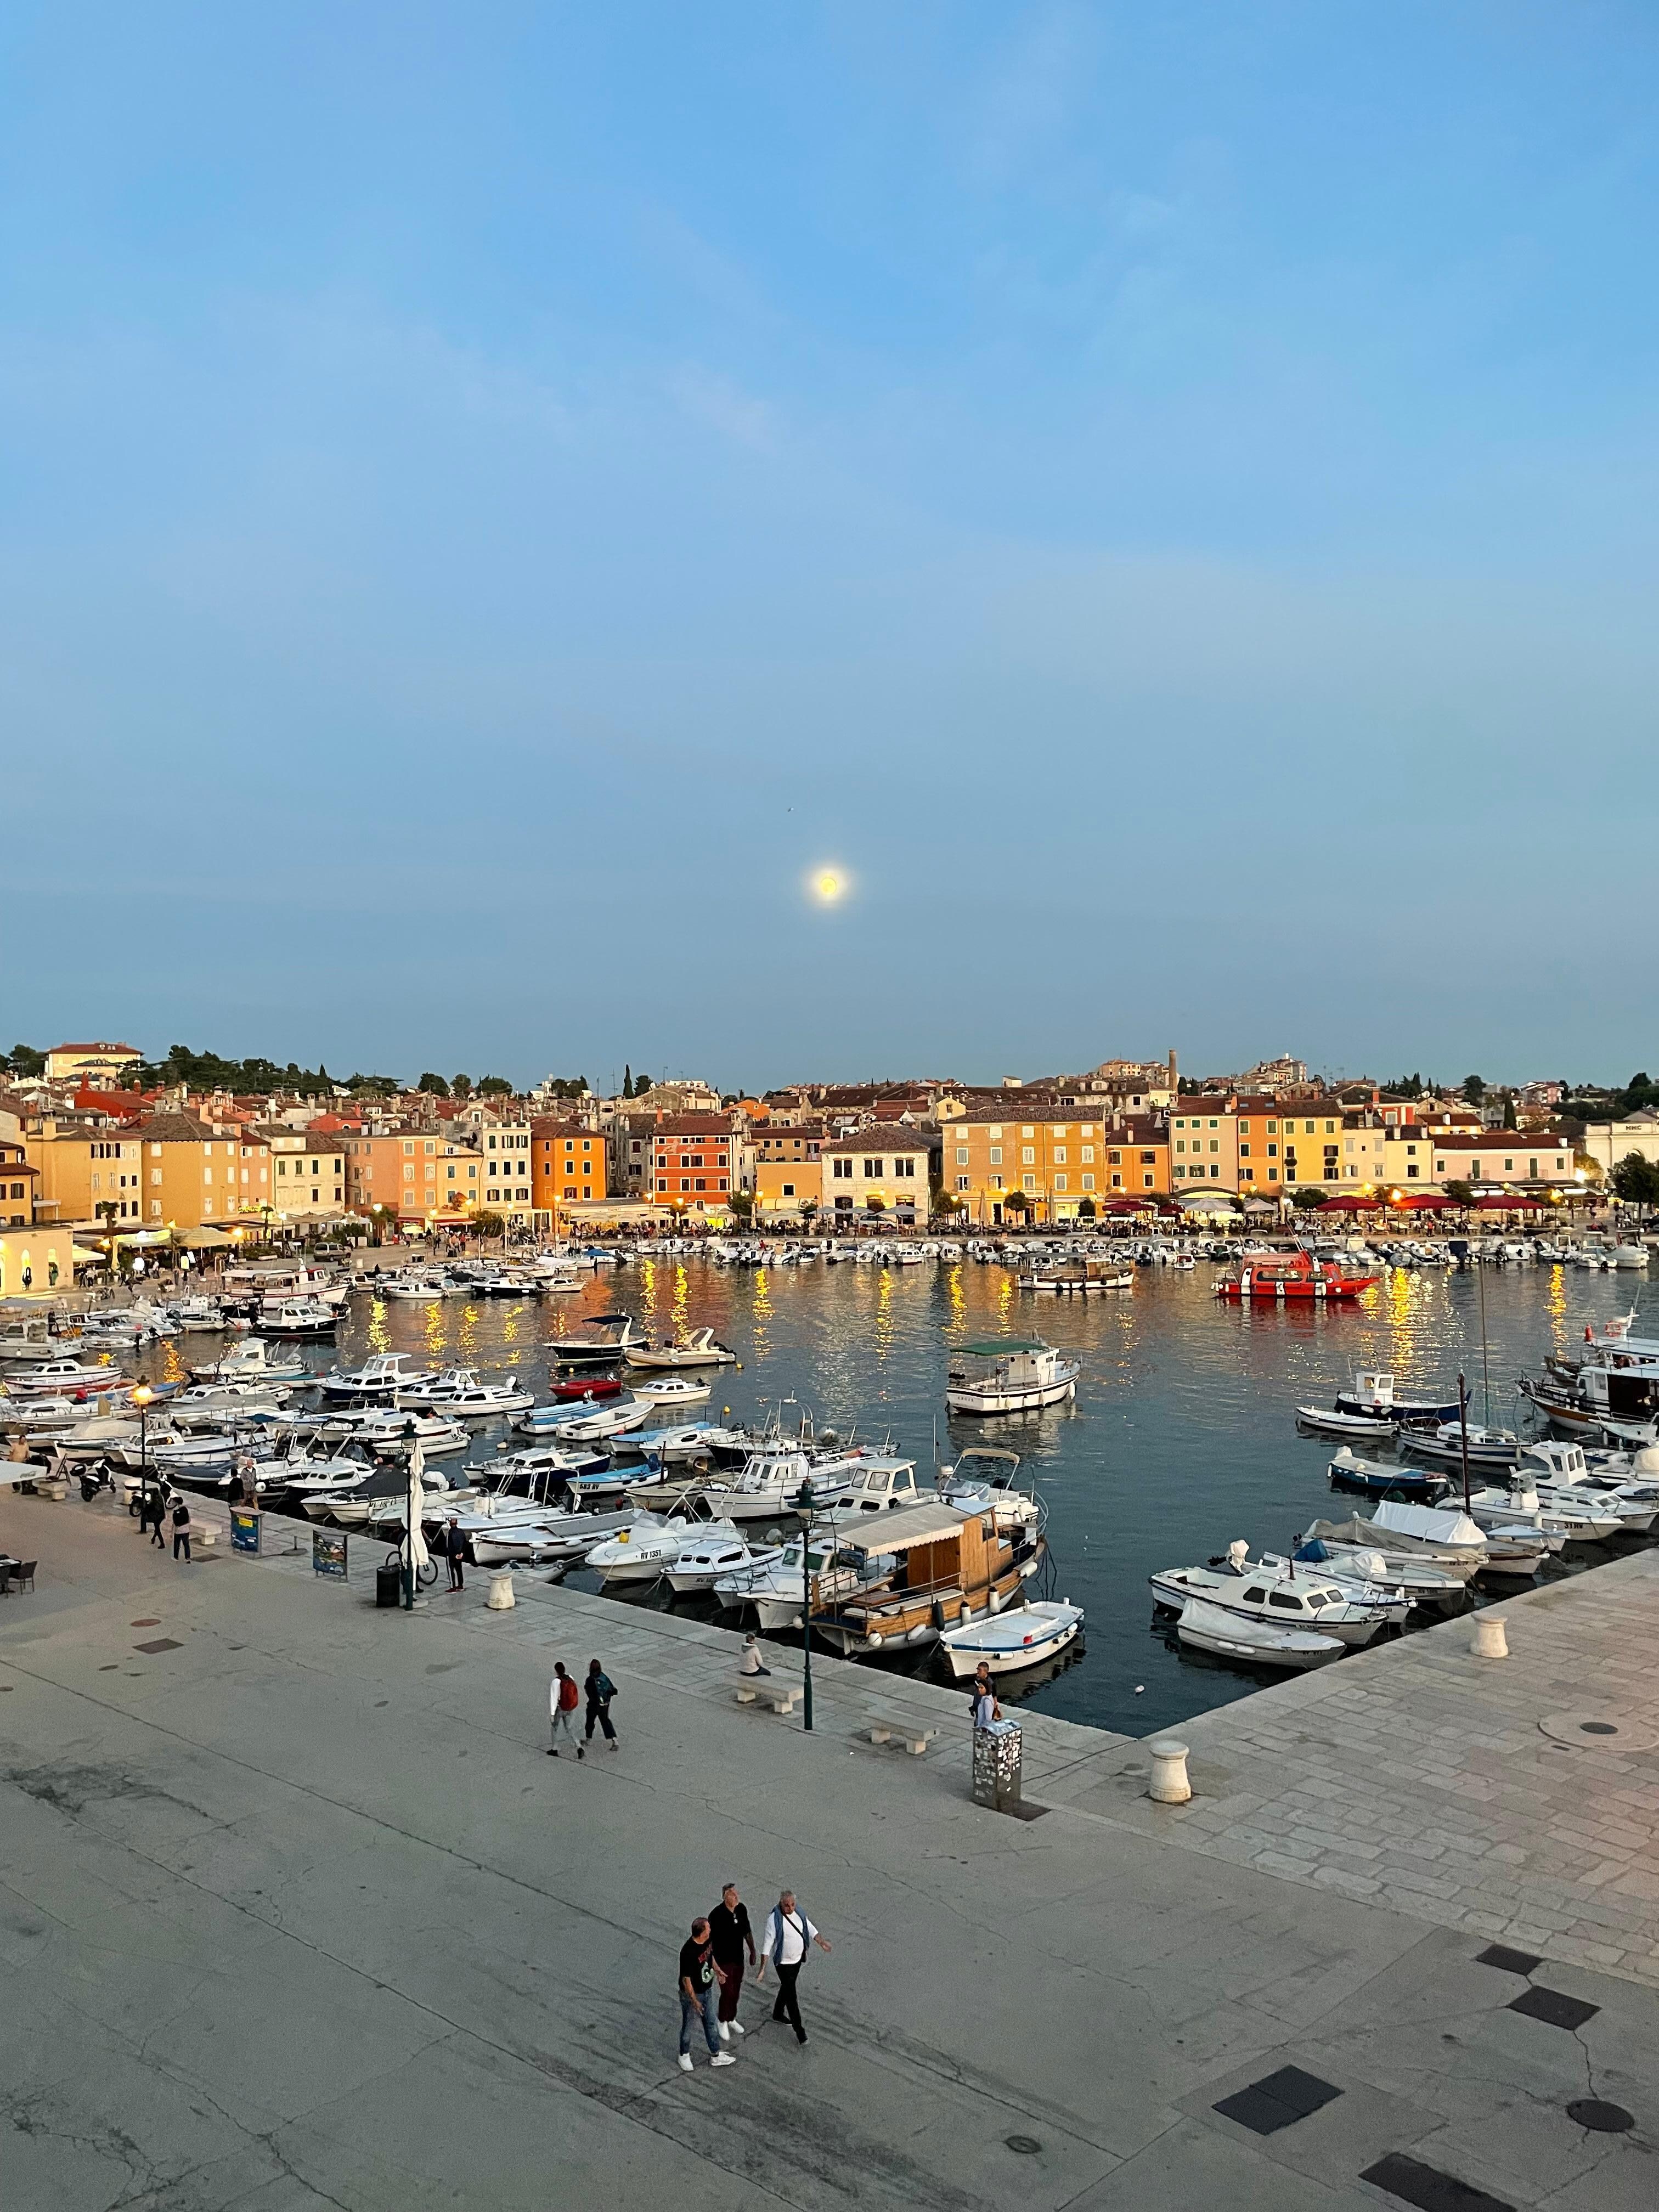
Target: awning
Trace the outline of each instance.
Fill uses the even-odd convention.
[[[234,1240],[224,1231],[204,1224],[196,1229],[175,1232],[179,1242],[191,1249],[216,1249],[230,1246]]]
[[[1407,1193],[1397,1198],[1390,1198],[1389,1204],[1393,1210],[1407,1212],[1456,1210],[1458,1201],[1438,1193],[1430,1192]]]
[[[1231,1194],[1214,1190],[1206,1190],[1188,1194],[1180,1202],[1182,1209],[1188,1212],[1204,1211],[1223,1211],[1230,1212],[1237,1210],[1237,1201]]]
[[[1548,1202],[1535,1196],[1519,1194],[1503,1193],[1481,1194],[1474,1200],[1474,1209],[1483,1211],[1543,1210]]]
[[[1358,1193],[1347,1193],[1328,1198],[1318,1211],[1320,1214],[1368,1212],[1382,1210],[1382,1201],[1376,1198],[1364,1196]]]

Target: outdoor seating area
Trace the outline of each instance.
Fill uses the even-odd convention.
[[[21,1560],[8,1554],[0,1553],[0,1596],[7,1596],[33,1589],[38,1560]]]

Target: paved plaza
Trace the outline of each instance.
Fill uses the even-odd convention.
[[[1017,1821],[969,1802],[964,1700],[945,1689],[821,1661],[815,1729],[734,1705],[736,1640],[706,1625],[564,1591],[525,1576],[514,1611],[488,1612],[483,1577],[407,1617],[374,1609],[367,1543],[345,1587],[315,1579],[307,1553],[173,1566],[118,1510],[0,1494],[0,1547],[42,1560],[37,1592],[0,1604],[0,2202],[35,2212],[634,2205],[1028,2207],[1031,2212],[1255,2205],[1283,2211],[1431,2201],[1444,2176],[1499,2205],[1617,2212],[1658,2200],[1658,1759],[1652,1660],[1659,1583],[1648,1554],[1506,1604],[1513,1659],[1473,1661],[1468,1622],[1450,1624],[1191,1723],[1193,1803],[1152,1807],[1143,1745],[1028,1716],[1026,1788],[1042,1815]],[[799,2049],[751,1992],[734,2068],[676,2069],[678,1942],[730,1876],[758,1914],[787,1881],[836,1946],[801,1981],[811,2042]],[[619,1685],[620,1752],[546,1759],[546,1674],[597,1655]],[[872,1722],[938,1730],[923,1757],[868,1741]]]

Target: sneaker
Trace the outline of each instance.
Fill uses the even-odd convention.
[[[730,2039],[730,2031],[728,2023],[722,2021],[718,2023],[718,2032],[722,2043],[728,2042]]]
[[[719,2068],[730,2066],[735,2063],[735,2058],[727,2051],[721,2051],[711,2057],[710,2063],[711,2068]]]
[[[722,2024],[722,2034],[725,2035],[727,2025],[732,2035],[743,2036],[746,2032],[740,2021],[734,2019],[729,2023]]]
[[[577,1756],[580,1760],[585,1758],[585,1747],[579,1746],[577,1748]]]
[[[681,2052],[677,2062],[681,2071],[689,2072],[693,2071],[693,2062],[690,2053]]]
[[[550,1747],[546,1755],[556,1757],[560,1754],[556,1747]]]

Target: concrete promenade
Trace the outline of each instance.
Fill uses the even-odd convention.
[[[1652,1705],[1659,1579],[1644,1557],[1507,1605],[1514,1660],[1481,1665],[1458,1622],[1195,1721],[1193,1805],[1152,1807],[1142,1746],[1036,1716],[1027,1724],[1027,1793],[1052,1809],[1022,1823],[969,1803],[963,1700],[946,1691],[822,1662],[817,1731],[733,1705],[736,1642],[708,1626],[520,1581],[515,1611],[488,1613],[483,1579],[407,1618],[374,1611],[367,1541],[346,1588],[316,1582],[306,1556],[173,1565],[118,1511],[0,1495],[0,1547],[42,1560],[38,1592],[0,1607],[0,2202],[35,2212],[634,2205],[992,2208],[1336,2207],[1399,2204],[1425,2167],[1511,2206],[1622,2212],[1659,2197],[1659,2014],[1652,1990],[1659,1751],[1639,1745]],[[730,1875],[759,1914],[787,1881],[836,1946],[802,1976],[811,2042],[800,2050],[750,1995],[736,2067],[678,2072],[673,1960],[686,1923]],[[598,1655],[618,1683],[619,1753],[544,1757],[547,1672]],[[924,1758],[867,1743],[868,1723],[901,1706],[941,1731]],[[1215,2105],[1291,2066],[1337,2094],[1289,2084],[1220,2113]],[[1600,2133],[1566,2110],[1586,2098],[1626,2108],[1632,2130]],[[1609,1713],[1624,1735],[1565,1741],[1538,1728]],[[1490,1936],[1541,1961],[1481,1961]]]

